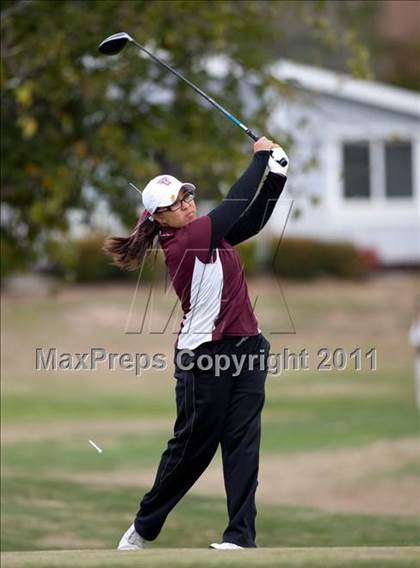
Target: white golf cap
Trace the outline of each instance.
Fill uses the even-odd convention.
[[[151,180],[143,190],[142,195],[143,204],[150,214],[153,214],[157,208],[169,206],[176,201],[181,188],[185,188],[195,190],[196,188],[193,184],[182,182],[173,176],[169,175],[159,175]]]

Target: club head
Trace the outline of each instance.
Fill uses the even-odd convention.
[[[108,37],[99,44],[98,48],[100,52],[106,55],[114,55],[119,53],[126,45],[129,41],[133,41],[130,35],[125,32],[119,32]]]

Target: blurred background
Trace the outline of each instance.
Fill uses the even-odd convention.
[[[272,217],[260,235],[239,246],[259,326],[271,343],[271,353],[309,351],[309,368],[269,375],[264,415],[257,526],[259,546],[399,546],[420,544],[420,382],[419,347],[420,287],[420,3],[408,1],[100,1],[3,1],[1,9],[2,166],[1,171],[2,403],[3,550],[114,548],[137,510],[138,501],[153,482],[157,463],[172,432],[175,410],[172,354],[180,317],[171,317],[177,296],[165,288],[165,268],[161,252],[151,256],[140,272],[121,272],[101,251],[105,236],[129,233],[142,209],[140,195],[128,187],[129,180],[141,188],[155,175],[167,172],[198,186],[198,211],[203,214],[220,201],[248,163],[252,153],[251,141],[186,85],[131,47],[115,58],[100,55],[96,47],[107,35],[124,30],[171,64],[251,128],[279,142],[290,155],[289,180]],[[220,538],[227,519],[220,455],[170,516],[155,547],[203,547]],[[35,349],[54,347],[61,353],[84,353],[97,346],[116,353],[165,353],[167,370],[150,369],[139,376],[122,369],[35,371]],[[318,370],[323,347],[331,353],[329,370]],[[89,443],[91,439],[104,450],[100,455]],[[360,366],[351,353],[360,348]],[[145,313],[152,323],[144,327]]]

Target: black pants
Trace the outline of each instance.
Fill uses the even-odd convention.
[[[223,541],[231,542],[244,547],[255,547],[255,519],[256,515],[255,494],[258,483],[259,454],[262,410],[265,398],[265,382],[267,374],[267,359],[271,343],[261,334],[256,336],[234,337],[203,343],[191,353],[175,350],[175,367],[177,416],[174,428],[174,434],[162,455],[153,487],[142,499],[135,521],[136,530],[147,540],[154,540],[158,535],[169,513],[197,480],[210,463],[220,443],[222,451],[223,467],[229,522],[223,534]],[[231,363],[228,369],[217,373],[216,366],[217,355],[226,354],[232,363],[234,354],[239,362],[243,356],[244,363],[241,372]],[[205,370],[199,364],[199,358],[207,366],[212,363],[211,369]],[[252,360],[248,356],[253,354],[259,356]],[[186,366],[193,367],[184,371]],[[176,364],[177,357],[181,364]]]

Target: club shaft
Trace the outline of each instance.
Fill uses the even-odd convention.
[[[226,116],[229,119],[238,126],[254,141],[258,140],[260,138],[253,131],[241,122],[221,105],[218,103],[179,72],[151,52],[132,38],[131,41],[140,49],[149,55],[154,60],[185,82],[195,91]]]

